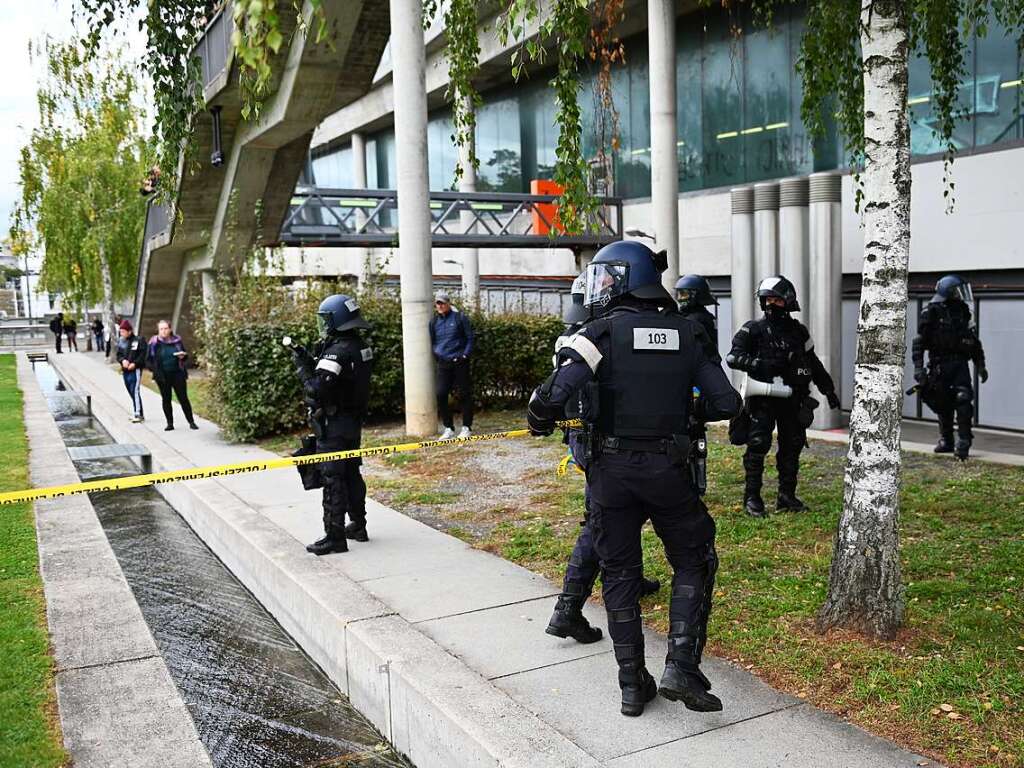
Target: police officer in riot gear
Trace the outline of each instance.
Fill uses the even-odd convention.
[[[745,323],[735,334],[726,362],[731,368],[744,371],[749,379],[770,384],[774,382],[782,386],[758,389],[770,392],[771,396],[758,395],[746,397],[744,419],[749,418],[749,430],[745,440],[747,447],[743,460],[745,472],[744,508],[753,517],[766,517],[766,511],[761,495],[764,460],[771,446],[773,428],[777,427],[779,444],[776,458],[779,480],[776,511],[800,511],[807,508],[796,495],[800,454],[806,443],[806,429],[810,426],[817,401],[809,396],[809,385],[813,381],[833,409],[840,405],[833,381],[816,354],[807,328],[790,314],[800,309],[794,287],[784,276],[772,276],[761,281],[756,294],[764,314],[762,318]]]
[[[955,453],[956,459],[967,460],[973,439],[972,426],[974,392],[968,361],[973,362],[981,382],[987,381],[988,375],[983,348],[972,318],[973,294],[969,283],[958,275],[946,275],[937,282],[935,294],[921,312],[917,334],[912,343],[914,374],[922,400],[938,415],[940,438],[934,450],[938,453]],[[954,414],[957,422],[958,433],[955,445],[953,440]],[[928,365],[925,369],[924,352],[928,351]]]
[[[369,328],[353,298],[342,294],[328,296],[320,305],[317,314],[321,337],[311,354],[299,346],[292,346],[297,372],[302,384],[305,401],[309,409],[310,424],[315,435],[315,451],[319,453],[354,449],[360,447],[362,422],[368,402],[373,353],[359,332]],[[347,538],[367,542],[365,499],[366,487],[360,473],[361,459],[328,462],[318,465],[323,489],[323,518],[325,537],[307,546],[309,552],[318,555],[347,551]],[[346,513],[350,522],[345,524]]]
[[[680,277],[675,286],[680,313],[702,325],[710,342],[705,349],[705,353],[708,358],[720,363],[721,359],[717,344],[717,321],[715,315],[706,309],[707,306],[718,305],[717,301],[712,294],[707,280],[703,276],[695,274],[690,274]]]
[[[587,324],[559,350],[557,368],[532,395],[527,419],[534,434],[550,434],[569,403],[577,401],[582,418],[590,425],[591,460],[588,468],[595,547],[604,570],[603,595],[619,673],[623,714],[636,717],[659,691],[670,700],[682,700],[688,708],[700,711],[720,711],[722,702],[709,692],[711,685],[700,669],[717,561],[714,546],[715,524],[694,488],[685,464],[689,452],[686,432],[694,385],[702,391],[708,420],[730,417],[739,411],[740,399],[720,367],[705,357],[706,334],[700,326],[680,315],[670,294],[662,288],[656,255],[640,242],[622,241],[603,247],[588,267],[585,306],[605,308],[606,313]],[[659,687],[645,668],[643,635],[639,604],[642,583],[641,527],[650,518],[674,570],[666,667]]]
[[[582,613],[582,609],[592,592],[595,581],[600,571],[600,562],[594,547],[594,536],[590,516],[590,487],[586,484],[584,499],[584,519],[565,571],[563,587],[545,633],[562,638],[570,637],[583,644],[596,642],[604,636],[599,628],[591,626]],[[586,274],[582,273],[574,282],[571,291],[571,303],[563,314],[564,331],[555,342],[554,368],[558,366],[558,351],[592,318],[592,311],[583,304]],[[586,474],[589,462],[588,451],[589,427],[585,426],[565,428],[565,441],[575,464]],[[641,596],[655,594],[660,588],[660,581],[643,578]],[[577,401],[566,404],[566,417],[571,420],[581,419]]]

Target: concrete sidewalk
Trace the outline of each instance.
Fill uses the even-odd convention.
[[[431,766],[715,766],[913,767],[934,764],[772,689],[732,664],[710,657],[705,667],[725,705],[724,713],[698,714],[658,697],[638,720],[619,715],[615,665],[609,640],[586,646],[550,637],[543,630],[559,588],[543,578],[373,502],[368,502],[370,543],[353,543],[350,553],[315,559],[302,546],[321,535],[319,493],[304,493],[295,472],[281,471],[157,486],[213,550],[388,738],[420,768]],[[143,392],[148,423],[128,424],[129,402],[118,377],[95,355],[50,357],[71,388],[92,393],[94,413],[117,440],[145,443],[152,451],[156,471],[271,457],[254,446],[226,444],[210,422],[199,420],[201,430],[164,432],[158,396]],[[657,677],[663,664],[665,637],[647,633],[648,666]],[[589,606],[590,619],[604,627],[603,609]]]

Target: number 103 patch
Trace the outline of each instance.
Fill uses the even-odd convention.
[[[653,328],[633,328],[633,350],[669,351],[679,351],[680,347],[679,340],[679,333],[677,329]]]

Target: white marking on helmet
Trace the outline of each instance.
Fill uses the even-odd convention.
[[[351,298],[347,300],[346,299],[345,304],[346,308],[351,312],[356,312],[359,308],[357,303],[355,299]]]
[[[363,362],[367,362],[373,359],[373,353],[372,349],[368,348],[364,348],[360,350],[360,352]]]

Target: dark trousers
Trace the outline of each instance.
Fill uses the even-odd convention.
[[[333,528],[336,535],[344,536],[343,532],[346,514],[351,521],[357,523],[365,523],[366,517],[365,499],[366,495],[366,486],[360,472],[361,459],[327,462],[321,465],[321,474],[323,481],[323,518],[325,533],[331,535]],[[361,440],[357,437],[352,439],[340,438],[318,439],[317,444],[317,452],[324,452],[359,449]]]
[[[68,331],[66,334],[69,350],[73,349],[78,352],[76,334],[77,333]]]
[[[105,347],[103,337],[104,339],[104,335],[101,331],[97,333],[94,333],[95,350],[99,352],[104,352]]]
[[[190,424],[194,422],[194,418],[187,392],[187,382],[185,372],[180,370],[168,373],[164,372],[156,379],[162,398],[162,408],[168,425],[173,425],[172,396],[172,391],[176,396],[187,421]]]
[[[567,565],[563,581],[563,594],[580,598],[582,602],[590,598],[600,567],[600,561],[594,544],[594,531],[591,516],[591,496],[589,484],[585,488],[585,517]]]
[[[667,558],[674,571],[669,620],[675,633],[699,637],[705,633],[710,604],[708,598],[715,573],[710,563],[714,555],[715,523],[694,491],[685,468],[673,464],[666,454],[623,451],[615,453],[605,452],[595,460],[588,473],[592,489],[591,512],[595,546],[603,572],[603,596],[608,617],[608,628],[618,662],[644,658],[644,643],[639,603],[643,571],[641,529],[649,518],[664,546]]]
[[[941,438],[952,444],[955,418],[958,437],[963,440],[972,441],[973,403],[974,396],[973,383],[969,366],[967,361],[944,361],[931,367],[929,376],[941,391],[935,402]]]
[[[142,371],[138,369],[130,371],[122,370],[123,380],[126,388],[132,401],[134,416],[141,418],[143,417],[143,407],[141,394],[142,380]]]
[[[454,428],[453,418],[449,405],[449,397],[453,390],[457,391],[462,413],[462,421],[464,426],[472,428],[473,418],[472,385],[469,360],[462,360],[458,362],[449,362],[439,361],[437,365],[436,381],[437,407],[443,423],[446,428]]]
[[[749,437],[743,459],[747,494],[760,493],[762,485],[765,458],[771,447],[773,430],[777,427],[779,443],[776,458],[780,492],[795,494],[798,477],[800,455],[806,443],[806,429],[800,425],[798,417],[800,397],[781,398],[751,397],[746,406],[751,418]]]
[[[55,345],[56,353],[62,353],[62,338],[63,334],[60,332],[58,332],[54,334],[55,336]]]

